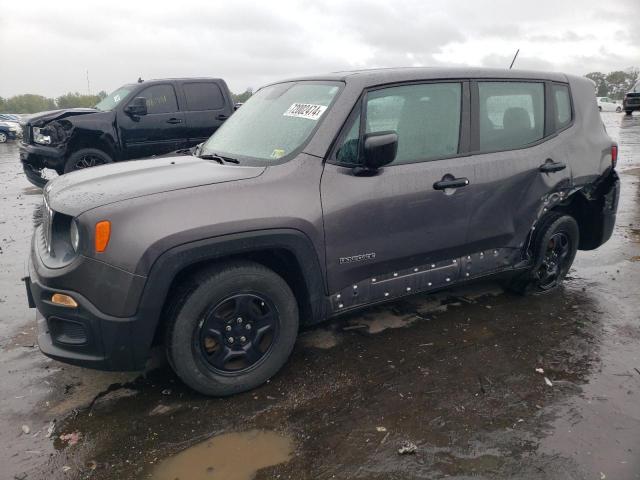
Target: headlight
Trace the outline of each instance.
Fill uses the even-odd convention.
[[[79,243],[79,232],[77,222],[76,220],[72,220],[70,223],[70,240],[72,247],[76,253],[78,251]]]
[[[45,135],[41,133],[43,129],[37,127],[33,127],[33,139],[35,143],[44,144],[42,145],[47,145],[51,144],[51,136],[49,135]]]

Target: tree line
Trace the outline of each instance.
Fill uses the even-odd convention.
[[[65,108],[90,108],[94,106],[108,95],[104,90],[95,95],[80,94],[79,92],[71,92],[56,98],[52,98],[34,94],[26,94],[18,95],[7,98],[0,97],[0,113],[10,113],[25,114]],[[250,88],[240,94],[236,94],[232,93],[234,103],[244,102],[253,94]]]
[[[79,92],[71,92],[56,98],[52,98],[34,94],[24,94],[6,98],[0,97],[0,112],[24,114],[22,113],[33,113],[60,108],[93,107],[102,99],[108,95],[104,90],[95,95],[80,94]],[[596,83],[596,95],[602,97],[608,97],[621,100],[625,93],[630,90],[640,77],[640,70],[634,67],[626,71],[613,71],[608,73],[592,72],[584,75]],[[238,94],[232,93],[233,103],[245,102],[252,94],[252,89],[248,88],[245,92]]]
[[[606,74],[601,72],[592,72],[584,75],[596,83],[596,95],[600,97],[607,97],[618,100],[622,99],[625,93],[631,90],[640,77],[640,70],[637,68],[631,68],[626,71],[613,71]]]

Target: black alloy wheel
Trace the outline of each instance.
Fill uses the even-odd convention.
[[[535,274],[538,279],[538,288],[545,291],[553,288],[557,286],[559,281],[567,272],[571,264],[571,242],[567,234],[563,232],[557,232],[548,241],[546,250],[541,264]]]
[[[277,340],[280,328],[278,313],[272,302],[264,296],[256,293],[242,293],[222,300],[204,316],[198,330],[194,332],[193,347],[208,367],[218,374],[227,375],[241,375],[260,364],[270,353],[274,344]]]
[[[72,170],[78,170],[93,167],[99,165],[103,165],[106,163],[103,158],[92,154],[88,154],[79,158],[72,166]]]

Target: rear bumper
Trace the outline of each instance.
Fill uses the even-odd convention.
[[[601,237],[598,244],[602,245],[611,238],[615,225],[620,193],[620,181],[616,172],[612,171],[610,179],[610,188],[604,195],[604,202],[602,210],[602,226]]]
[[[633,110],[640,110],[640,96],[636,97],[634,97],[628,98],[623,101],[623,109],[628,111]]]

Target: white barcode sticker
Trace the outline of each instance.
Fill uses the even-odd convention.
[[[321,105],[298,103],[294,103],[284,112],[283,116],[297,117],[301,118],[305,118],[313,120],[318,120],[326,109],[328,107]]]

